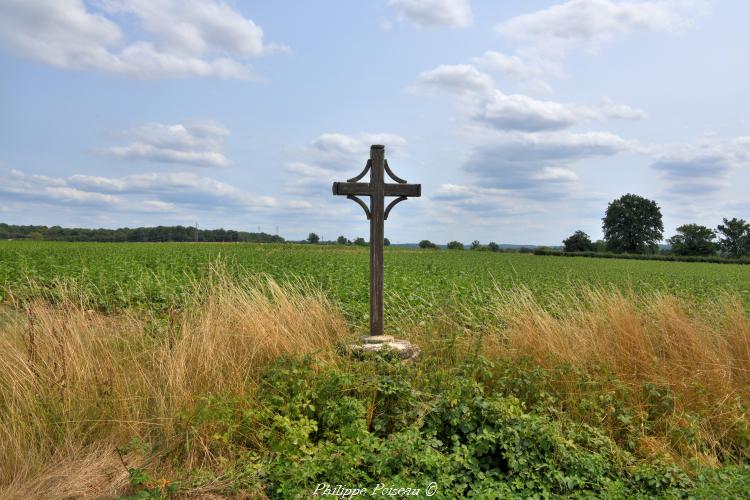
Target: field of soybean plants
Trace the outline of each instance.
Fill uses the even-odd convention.
[[[76,243],[8,241],[0,243],[0,294],[6,300],[11,293],[20,298],[42,294],[56,282],[72,279],[92,293],[96,308],[104,311],[136,308],[158,312],[185,304],[193,281],[207,279],[212,267],[220,267],[238,278],[263,274],[281,282],[301,279],[318,286],[340,305],[348,320],[357,323],[365,322],[368,311],[369,252],[366,247],[275,244]],[[642,292],[659,291],[698,301],[713,297],[718,290],[735,292],[750,305],[750,266],[537,256],[525,254],[466,251],[393,249],[385,249],[386,313],[395,319],[404,314],[410,317],[428,315],[447,303],[459,303],[465,306],[481,308],[493,293],[522,286],[529,289],[537,299],[544,301],[557,294],[588,285],[605,285]]]

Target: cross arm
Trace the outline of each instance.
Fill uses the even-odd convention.
[[[360,196],[372,196],[372,191],[369,183],[355,182],[334,182],[332,189],[334,195],[342,195],[347,196],[351,195]],[[385,183],[383,192],[384,196],[404,197],[421,197],[421,184],[399,184]]]
[[[421,184],[413,184],[401,183],[397,184],[387,183],[384,186],[384,196],[407,197],[421,197]]]
[[[370,183],[354,182],[334,182],[332,189],[334,195],[339,195],[350,196],[348,195],[370,196],[371,194]]]

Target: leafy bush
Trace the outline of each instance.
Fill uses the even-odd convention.
[[[689,476],[664,454],[641,460],[593,425],[581,423],[545,408],[551,395],[542,390],[541,378],[521,367],[515,371],[490,369],[480,360],[445,371],[430,371],[419,383],[418,368],[375,355],[365,357],[349,370],[322,367],[307,360],[278,362],[265,371],[255,402],[206,397],[181,423],[187,434],[195,433],[196,426],[211,430],[194,446],[213,445],[212,453],[239,461],[235,488],[261,483],[265,494],[272,497],[303,497],[312,494],[311,486],[323,483],[370,487],[380,483],[397,487],[424,488],[433,481],[438,485],[440,497],[490,496],[513,497],[590,496],[628,497],[636,495],[677,496],[694,485]]]

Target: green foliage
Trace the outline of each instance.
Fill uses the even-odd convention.
[[[494,242],[490,242],[487,246],[490,251],[495,252],[500,251],[500,247],[497,243],[493,241]]]
[[[707,227],[696,224],[686,224],[677,228],[678,234],[672,237],[667,240],[671,247],[671,251],[677,255],[692,255],[705,256],[714,254],[718,248],[714,241],[715,237],[715,231]]]
[[[420,249],[438,249],[437,245],[433,243],[429,240],[421,240],[418,245]]]
[[[357,246],[367,246],[368,244],[366,240],[362,237],[358,237],[354,240],[353,244]]]
[[[447,249],[452,250],[464,250],[464,246],[463,243],[454,240],[454,241],[449,242],[447,245]]]
[[[477,250],[481,248],[481,243],[478,241],[480,240],[473,240],[470,247],[471,250]]]
[[[750,255],[750,225],[745,220],[734,218],[730,220],[723,218],[724,224],[719,225],[717,228],[720,235],[719,245],[723,253],[731,257],[739,258],[743,256]]]
[[[0,223],[0,239],[21,239],[86,242],[190,242],[194,241],[209,242],[249,242],[276,243],[285,242],[281,236],[264,233],[252,233],[225,229],[201,230],[194,227],[178,226],[165,226],[111,229],[63,228],[59,226],[23,226]]]
[[[320,239],[319,235],[313,232],[310,232],[307,238],[307,242],[311,244],[315,244],[319,243]]]
[[[564,249],[565,252],[571,252],[594,251],[594,245],[589,236],[584,232],[579,230],[563,241]]]
[[[656,202],[633,194],[627,194],[609,203],[604,217],[602,227],[609,251],[635,253],[644,253],[648,251],[652,253],[656,250],[658,242],[662,239],[663,229],[662,215],[659,207]]]
[[[390,246],[391,244],[390,240],[388,238],[384,238],[384,246]]]
[[[663,405],[665,390],[650,386],[656,410],[653,416],[628,414],[622,401],[630,396],[628,386],[604,377],[599,385],[589,376],[562,368],[554,374],[524,363],[497,367],[479,359],[444,370],[424,370],[373,353],[346,368],[318,366],[309,360],[280,360],[265,370],[258,393],[249,402],[241,398],[206,397],[177,423],[181,433],[196,437],[190,444],[234,463],[236,488],[260,486],[268,497],[293,498],[310,497],[316,485],[325,484],[372,488],[379,483],[394,487],[424,488],[434,481],[439,498],[482,497],[600,497],[629,498],[635,496],[680,497],[719,479],[707,473],[694,479],[665,455],[642,458],[628,450],[629,435],[643,435],[661,411],[671,411]],[[554,392],[548,382],[554,375],[574,380],[582,375],[581,387],[587,387],[582,400],[566,400],[566,394]],[[748,493],[747,471],[737,470],[734,491]],[[597,427],[602,421],[619,423],[623,431],[611,435],[608,427]],[[556,410],[562,404],[571,406],[569,413]],[[151,484],[148,477],[139,484]]]
[[[336,241],[338,245],[346,245],[352,243],[344,236],[342,235],[338,237]]]
[[[178,485],[163,479],[159,480],[154,480],[149,472],[139,468],[129,468],[128,471],[131,490],[130,494],[120,498],[123,500],[159,500],[171,497],[178,492]]]

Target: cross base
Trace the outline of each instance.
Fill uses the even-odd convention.
[[[362,344],[349,344],[348,351],[353,354],[359,354],[367,352],[390,352],[399,359],[407,361],[416,361],[421,351],[419,347],[406,340],[396,339],[392,336],[388,335],[381,335],[377,336],[362,337]]]

